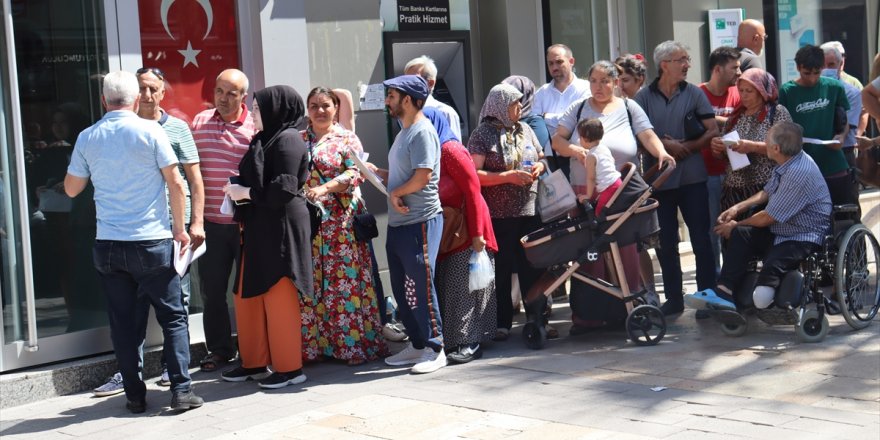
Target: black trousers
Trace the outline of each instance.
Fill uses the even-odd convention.
[[[757,280],[757,285],[777,288],[786,272],[797,268],[801,262],[813,252],[817,251],[820,246],[814,243],[799,241],[786,241],[773,245],[775,237],[768,228],[758,228],[747,226],[738,226],[731,233],[724,254],[724,262],[718,284],[727,288],[732,292],[736,292],[740,282],[744,277],[748,268],[748,263],[758,257],[763,257],[763,265]]]
[[[240,266],[241,237],[239,224],[222,224],[206,221],[205,225],[207,250],[199,261],[198,268],[201,289],[200,293],[204,304],[203,321],[207,349],[211,353],[217,354],[227,359],[233,358],[237,352],[232,339],[232,332],[227,295],[229,288],[230,274]]]
[[[520,242],[521,237],[542,227],[540,219],[537,215],[529,217],[520,217],[497,219],[492,219],[492,223],[499,250],[495,258],[495,278],[497,309],[497,327],[508,329],[512,328],[513,312],[512,297],[511,293],[512,285],[511,278],[513,273],[517,273],[522,297],[526,296],[529,290],[541,275],[542,270],[533,268],[526,259],[524,250]]]

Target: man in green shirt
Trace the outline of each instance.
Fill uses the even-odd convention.
[[[849,171],[849,165],[841,149],[848,127],[844,119],[841,124],[836,124],[836,120],[845,118],[845,111],[850,108],[844,87],[839,81],[821,76],[825,61],[824,51],[817,46],[807,45],[798,50],[795,57],[799,78],[781,85],[779,93],[779,103],[788,109],[794,122],[802,126],[804,130],[803,137],[822,141],[835,140],[839,142],[827,144],[805,143],[803,149],[814,159],[825,179],[834,204],[858,203],[858,195],[853,176]],[[835,130],[835,126],[842,126],[842,129]]]

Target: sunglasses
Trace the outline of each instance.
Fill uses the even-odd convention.
[[[165,75],[161,69],[153,67],[143,67],[136,70],[136,75],[139,76],[148,73],[152,73],[157,76],[160,81],[164,81]]]

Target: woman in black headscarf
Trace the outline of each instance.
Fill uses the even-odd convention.
[[[305,199],[300,190],[308,176],[308,150],[295,126],[300,122],[306,112],[303,100],[294,89],[288,86],[273,86],[254,93],[253,115],[258,132],[239,166],[239,182],[227,184],[223,191],[236,203],[235,218],[242,225],[242,249],[241,266],[236,277],[235,309],[241,358],[241,366],[225,372],[220,376],[227,381],[244,381],[259,378],[261,388],[277,388],[306,381],[302,371],[301,318],[298,295],[313,296],[310,224]],[[273,373],[266,378],[270,363]]]

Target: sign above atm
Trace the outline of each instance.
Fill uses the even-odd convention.
[[[400,31],[421,30],[450,30],[450,24],[449,0],[398,0],[397,4],[398,10],[398,27]]]

